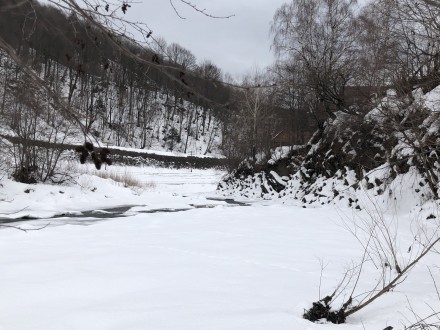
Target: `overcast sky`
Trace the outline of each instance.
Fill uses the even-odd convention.
[[[175,13],[168,0],[144,0],[143,3],[135,4],[128,10],[127,15],[130,19],[146,23],[153,31],[154,36],[162,36],[168,43],[175,42],[188,49],[201,61],[205,59],[210,59],[225,72],[228,72],[237,78],[257,66],[261,68],[271,64],[274,58],[270,48],[269,30],[271,21],[275,12],[287,0],[191,0],[191,2],[212,15],[221,16],[235,15],[234,17],[223,19],[215,19],[206,17],[183,4],[178,0],[173,0],[176,7],[185,20],[180,19]]]

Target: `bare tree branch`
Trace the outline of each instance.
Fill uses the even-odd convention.
[[[197,12],[198,12],[210,18],[221,19],[226,19],[236,16],[233,14],[225,16],[216,16],[209,13],[208,13],[206,9],[201,9],[196,5],[190,2],[191,1],[182,0],[178,0],[181,2],[185,4],[190,7]],[[180,18],[184,19],[186,18],[182,17],[181,16],[178,12],[173,3],[173,0],[170,0],[170,2],[174,9],[176,13]]]
[[[44,229],[50,225],[50,223],[47,223],[47,224],[41,227],[35,228],[24,228],[17,226],[12,225],[0,224],[0,227],[9,228],[10,228],[22,231],[28,233],[26,232],[33,231],[38,231]]]

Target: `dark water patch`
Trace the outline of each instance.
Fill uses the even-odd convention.
[[[72,214],[61,214],[51,218],[89,218],[106,219],[110,219],[118,217],[123,217],[128,215],[124,215],[127,211],[134,207],[139,205],[129,205],[127,206],[121,206],[113,208],[109,208],[96,210],[83,211],[78,213]]]
[[[194,209],[193,207],[189,208],[168,208],[154,209],[146,210],[132,211],[133,213],[128,215],[144,214],[157,213],[172,213],[188,211]]]
[[[249,206],[252,204],[244,202],[236,201],[234,199],[226,198],[206,198],[207,200],[216,201],[221,201],[226,203],[230,205],[237,206]]]
[[[210,204],[204,205],[196,204],[198,205],[192,204],[188,204],[191,206],[196,209],[214,208],[219,205],[216,204]]]
[[[163,208],[129,211],[135,207],[145,207],[145,205],[128,205],[102,209],[77,212],[69,212],[57,214],[52,217],[40,218],[27,215],[17,218],[5,218],[0,217],[0,224],[23,223],[28,221],[45,220],[57,220],[56,224],[68,224],[89,225],[96,222],[111,219],[129,217],[138,214],[170,213],[184,212],[195,209],[200,209],[213,208],[222,204],[189,204],[190,207],[184,208]],[[236,201],[232,199],[212,198],[207,198],[207,200],[223,202],[231,206],[250,206],[250,204]]]
[[[27,221],[36,220],[40,220],[40,218],[28,216],[22,216],[24,217],[14,218],[1,218],[0,216],[0,224],[7,224],[17,222]]]

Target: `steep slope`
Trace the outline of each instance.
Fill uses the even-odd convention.
[[[222,124],[217,106],[228,101],[229,89],[220,84],[213,84],[211,80],[220,79],[221,71],[208,60],[198,64],[191,52],[177,45],[170,50],[175,51],[176,61],[171,57],[166,46],[160,51],[141,46],[123,35],[116,34],[117,42],[76,14],[69,14],[57,7],[38,3],[14,1],[0,23],[3,52],[0,53],[0,109],[3,128],[16,135],[46,140],[53,137],[54,129],[58,135],[69,135],[68,142],[91,140],[101,144],[135,148],[174,151],[195,155],[206,154],[220,154]],[[28,125],[32,120],[37,127],[30,133]],[[38,78],[30,79],[29,70]],[[186,60],[191,60],[191,66],[185,66]],[[59,103],[64,103],[69,110],[64,109]]]
[[[246,163],[220,183],[218,190],[227,195],[238,195],[250,198],[296,200],[304,206],[311,206],[332,203],[360,208],[370,206],[373,195],[375,202],[390,208],[398,200],[403,201],[407,208],[421,204],[438,196],[438,183],[439,167],[437,150],[440,143],[439,136],[440,86],[425,94],[419,89],[406,96],[398,95],[393,91],[389,91],[386,97],[380,100],[375,108],[363,116],[356,116],[338,112],[335,119],[327,121],[323,129],[315,133],[305,148],[299,150],[276,162],[261,163],[254,167]]]

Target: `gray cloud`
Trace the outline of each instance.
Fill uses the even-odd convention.
[[[227,19],[215,19],[206,17],[183,4],[178,0],[174,0],[175,5],[181,15],[185,17],[185,20],[180,19],[175,13],[169,1],[159,0],[150,0],[144,3],[134,4],[127,14],[129,18],[138,21],[144,22],[154,31],[154,35],[164,37],[168,43],[175,42],[188,49],[200,60],[210,59],[224,71],[238,77],[256,66],[264,67],[273,63],[273,55],[270,49],[270,41],[269,34],[270,24],[276,9],[283,4],[286,0],[225,0],[219,1],[197,0],[191,1],[200,8],[213,15],[219,16],[236,15]]]

